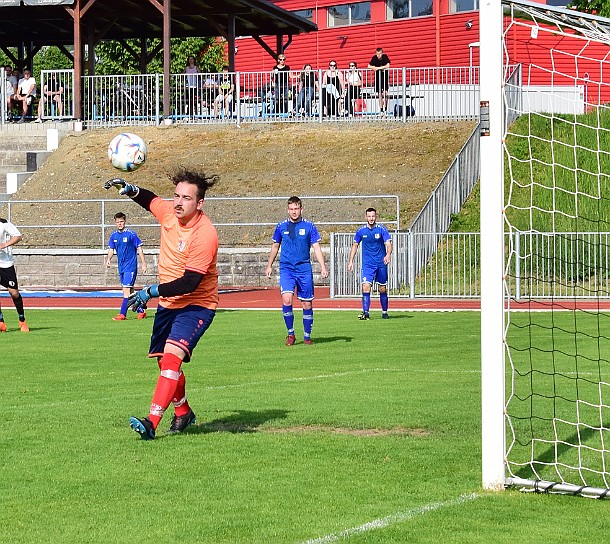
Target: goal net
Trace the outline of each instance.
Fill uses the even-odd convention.
[[[482,274],[483,471],[484,487],[514,485],[537,491],[558,492],[604,497],[610,490],[610,77],[610,20],[531,2],[492,1],[481,7],[481,211],[482,255],[490,260]],[[501,407],[494,395],[503,398]]]

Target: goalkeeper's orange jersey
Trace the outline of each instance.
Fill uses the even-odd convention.
[[[189,294],[170,297],[160,297],[159,302],[161,306],[168,308],[182,308],[189,305],[196,305],[215,310],[218,303],[218,277],[217,266],[218,238],[216,230],[207,216],[202,212],[196,223],[188,228],[182,226],[174,214],[173,203],[157,197],[151,201],[150,210],[159,221],[161,225],[161,236],[160,253],[158,269],[160,283],[166,283],[177,279],[183,276],[185,271],[191,271],[205,274],[197,289]]]

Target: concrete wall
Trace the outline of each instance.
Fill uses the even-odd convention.
[[[108,271],[105,265],[106,250],[22,249],[16,247],[13,252],[20,288],[27,289],[43,288],[56,289],[120,288],[115,255],[111,267]],[[221,286],[277,286],[279,265],[277,258],[274,267],[274,273],[270,279],[266,278],[264,271],[267,263],[269,248],[258,248],[240,249],[220,248],[218,260],[219,282]],[[158,250],[144,251],[149,271],[146,275],[138,274],[137,285],[157,283]],[[314,270],[314,280],[317,285],[328,285],[328,279],[322,279],[319,274],[319,266],[312,255]],[[326,256],[327,268],[330,266]]]

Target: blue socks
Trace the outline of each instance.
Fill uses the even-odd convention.
[[[387,292],[383,293],[380,293],[380,302],[383,313],[387,312],[388,308],[388,296]]]
[[[287,330],[289,335],[294,335],[294,315],[292,306],[282,305],[282,310],[283,316]]]
[[[362,293],[362,303],[363,313],[368,314],[370,309],[370,303],[371,299],[370,292],[366,293]]]
[[[309,309],[303,309],[303,316],[304,338],[306,339],[310,338],[312,330],[314,318],[313,317],[313,308]]]
[[[124,315],[125,316],[127,311],[128,299],[129,298],[123,298],[122,305],[121,304],[120,314]]]

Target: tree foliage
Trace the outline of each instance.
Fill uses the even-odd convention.
[[[187,58],[190,54],[196,57],[199,69],[203,72],[219,72],[224,63],[224,45],[215,38],[176,38],[171,40],[170,73],[183,73]],[[134,39],[129,39],[124,42],[112,41],[102,42],[95,47],[95,74],[140,74],[140,67],[138,59],[142,51],[142,41]],[[147,73],[163,73],[163,51],[159,50],[148,65]],[[151,39],[146,42],[146,48],[149,54],[160,44],[160,39]]]
[[[568,8],[583,12],[597,15],[605,17],[610,17],[610,3],[606,0],[575,0],[567,6]]]
[[[176,38],[171,40],[170,67],[170,73],[183,73],[188,55],[194,55],[197,60],[197,64],[201,72],[219,72],[225,63],[225,52],[224,43],[215,38]],[[142,41],[135,39],[129,39],[124,42],[114,41],[107,41],[99,43],[95,48],[95,74],[102,75],[131,74],[140,74],[140,68],[139,57],[142,51]],[[73,59],[69,57],[61,50],[54,46],[45,46],[34,56],[32,69],[34,77],[39,80],[41,70],[73,69]],[[163,73],[163,52],[161,48],[151,60],[147,67],[147,73]],[[149,55],[160,43],[160,39],[151,39],[146,42],[146,49]],[[16,64],[0,49],[0,66]],[[17,57],[17,50],[13,48],[8,48],[12,56]],[[27,66],[19,66],[21,71]]]

